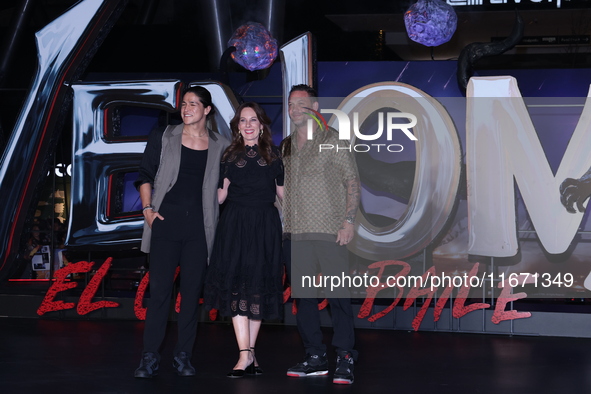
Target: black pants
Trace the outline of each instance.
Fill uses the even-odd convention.
[[[324,274],[339,275],[344,272],[348,274],[348,253],[345,246],[341,246],[334,242],[324,241],[296,241],[284,240],[283,251],[289,280],[300,280],[297,276],[304,272],[309,272],[312,266],[318,266],[320,271]],[[322,355],[326,353],[326,346],[323,342],[323,336],[320,326],[320,315],[317,298],[298,298],[296,302],[297,306],[296,322],[306,353],[313,355]],[[357,351],[353,349],[355,343],[354,326],[354,318],[350,298],[329,298],[330,311],[333,329],[332,344],[336,351],[344,350],[352,353],[354,358],[357,359]],[[306,268],[292,267],[292,247],[297,260],[294,264],[306,264]],[[334,272],[337,266],[340,272]],[[295,277],[291,277],[293,271]]]
[[[195,342],[198,316],[198,305],[203,285],[207,263],[207,248],[203,226],[203,215],[201,207],[189,208],[170,205],[163,205],[159,211],[165,220],[156,219],[153,224],[150,252],[150,298],[148,302],[146,319],[144,331],[144,352],[151,352],[156,354],[159,360],[159,350],[164,338],[170,310],[176,267],[180,265],[180,289],[181,299],[180,312],[178,316],[178,341],[174,353],[185,352],[190,356]]]

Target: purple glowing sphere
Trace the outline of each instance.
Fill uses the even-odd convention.
[[[228,46],[234,46],[237,50],[230,55],[234,61],[250,71],[260,70],[270,67],[277,56],[278,51],[277,42],[262,24],[254,22],[248,22],[238,28],[228,42]]]
[[[404,19],[407,32],[410,39],[426,46],[432,47],[440,45],[449,41],[455,32],[457,25],[457,16],[453,7],[442,0],[419,0],[410,7],[404,15]]]

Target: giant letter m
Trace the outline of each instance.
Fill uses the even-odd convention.
[[[467,169],[469,224],[469,253],[483,256],[507,257],[515,255],[518,250],[515,207],[514,180],[518,187],[532,223],[541,243],[549,253],[556,254],[565,252],[574,238],[583,217],[583,213],[568,213],[560,201],[559,186],[565,178],[580,178],[591,166],[591,108],[588,98],[578,123],[555,176],[553,174],[514,78],[504,77],[471,78],[467,92]]]

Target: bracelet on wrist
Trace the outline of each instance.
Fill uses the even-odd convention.
[[[149,209],[150,210],[154,210],[154,208],[151,204],[146,206],[142,209],[142,213]]]

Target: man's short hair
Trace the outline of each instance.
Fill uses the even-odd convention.
[[[317,100],[318,95],[315,89],[305,84],[303,84],[293,85],[289,93],[289,95],[296,91],[302,91],[307,93],[310,98],[311,96],[313,102],[316,102]]]

